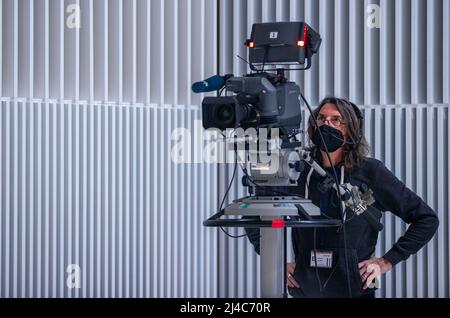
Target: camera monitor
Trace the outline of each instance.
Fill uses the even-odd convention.
[[[251,35],[251,39],[246,40],[246,44],[249,49],[249,62],[254,65],[273,64],[281,64],[290,65],[297,64],[304,65],[307,58],[309,66],[309,60],[312,55],[318,51],[321,41],[320,35],[317,33],[304,22],[279,22],[275,23],[261,23],[253,24]]]

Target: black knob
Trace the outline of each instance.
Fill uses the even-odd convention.
[[[304,169],[304,162],[302,161],[297,161],[289,163],[289,168],[295,169],[298,172],[302,172]]]
[[[251,185],[251,181],[249,177],[247,176],[243,176],[242,179],[242,185],[246,187],[250,187]]]

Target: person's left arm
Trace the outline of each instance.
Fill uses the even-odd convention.
[[[405,222],[409,224],[407,231],[397,241],[387,253],[382,258],[372,258],[359,264],[361,275],[367,286],[372,281],[371,277],[375,277],[388,271],[399,262],[407,259],[410,255],[414,254],[424,246],[433,236],[438,228],[439,222],[437,215],[420,197],[411,190],[380,162],[374,172],[375,178],[370,187],[374,194],[376,201],[382,206],[384,211],[390,211],[399,217]]]

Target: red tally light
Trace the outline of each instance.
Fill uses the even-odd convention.
[[[308,28],[305,23],[303,31],[303,38],[302,40],[298,40],[297,42],[297,46],[300,47],[305,47],[305,43],[307,38]]]
[[[248,44],[249,48],[254,48],[254,42],[252,41],[251,40]]]
[[[280,219],[276,220],[272,220],[272,228],[285,228],[285,224],[284,220]]]

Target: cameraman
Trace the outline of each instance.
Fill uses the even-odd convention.
[[[375,278],[389,271],[399,262],[405,260],[424,246],[434,235],[438,227],[439,221],[435,212],[419,197],[392,174],[380,161],[367,157],[369,147],[363,133],[363,117],[357,106],[346,100],[332,97],[324,99],[314,111],[316,119],[328,149],[331,160],[340,183],[348,182],[353,185],[366,185],[372,190],[375,203],[371,205],[381,211],[390,211],[410,225],[408,229],[383,257],[373,257],[379,233],[361,216],[357,216],[347,208],[345,215],[345,245],[343,226],[336,228],[292,228],[292,238],[295,262],[287,264],[287,277],[290,294],[295,297],[349,297],[349,287],[352,297],[374,297],[373,283]],[[301,174],[297,190],[301,196],[309,199],[320,208],[323,216],[342,220],[341,203],[334,189],[322,194],[317,187],[322,178],[308,166]],[[320,137],[311,118],[308,124],[308,135],[313,144],[310,149],[312,157],[328,172],[333,175],[331,165]],[[259,230],[246,229],[252,243],[259,253]],[[376,217],[381,219],[381,214]]]

